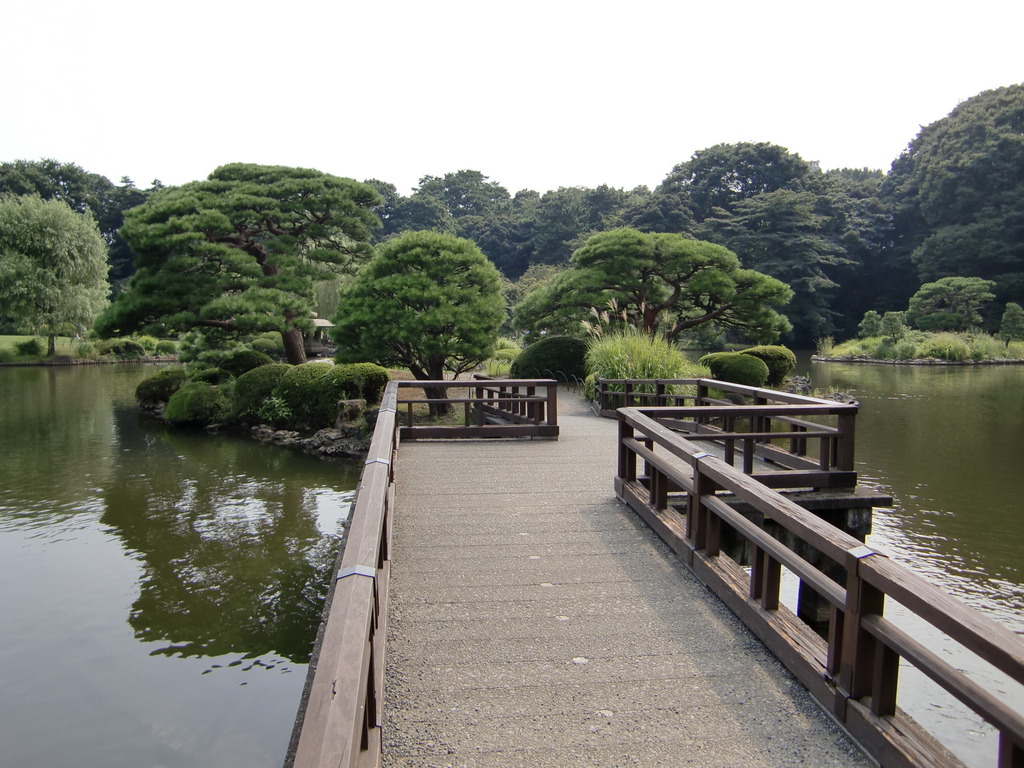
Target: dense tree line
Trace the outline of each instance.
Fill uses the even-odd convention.
[[[921,286],[952,277],[989,280],[995,298],[979,316],[980,325],[994,331],[1008,303],[1024,304],[1024,84],[987,91],[959,105],[946,117],[922,129],[886,173],[869,169],[823,170],[788,149],[769,143],[720,144],[699,151],[673,168],[656,188],[564,187],[542,193],[527,189],[513,193],[478,170],[460,170],[440,176],[424,176],[409,195],[400,194],[394,184],[374,178],[359,186],[359,207],[369,203],[381,226],[373,229],[367,219],[353,241],[379,245],[408,231],[429,230],[473,241],[507,279],[506,298],[512,305],[571,265],[573,256],[596,234],[628,229],[648,235],[665,234],[722,246],[738,256],[739,267],[776,278],[790,288],[794,297],[781,311],[792,329],[785,338],[791,344],[806,344],[821,336],[853,337],[865,312],[904,311]],[[110,282],[119,286],[134,268],[127,240],[144,248],[142,235],[121,228],[125,212],[151,199],[169,201],[178,193],[161,196],[159,183],[141,191],[125,178],[119,187],[74,165],[47,160],[0,163],[0,193],[61,199],[78,211],[91,211],[110,249]],[[151,270],[155,251],[133,263]],[[300,304],[308,304],[309,286],[303,283]],[[128,222],[142,223],[142,215],[131,215]]]

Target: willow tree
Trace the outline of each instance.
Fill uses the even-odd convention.
[[[232,163],[216,169],[207,180],[156,191],[144,204],[127,212],[121,233],[137,255],[137,274],[95,326],[102,335],[114,336],[142,329],[155,334],[194,330],[242,335],[278,330],[283,336],[288,361],[297,364],[305,361],[302,332],[310,329],[315,283],[355,270],[373,253],[367,241],[378,220],[370,209],[382,202],[377,192],[370,186],[310,169]]]
[[[42,335],[48,337],[48,355],[54,355],[56,336],[81,333],[89,328],[97,314],[106,306],[109,289],[107,281],[107,247],[92,216],[75,212],[64,201],[43,199],[35,195],[0,197],[0,311],[22,332]]]
[[[787,303],[793,292],[780,281],[756,271],[741,268],[737,255],[723,246],[668,233],[644,233],[627,227],[595,235],[573,254],[569,268],[533,292],[514,308],[514,321],[518,327],[529,330],[552,330],[578,336],[582,323],[594,309],[602,310],[612,304],[627,323],[648,333],[658,332],[669,338],[711,322],[722,328],[734,329],[759,340],[772,340],[791,326],[775,309]]]

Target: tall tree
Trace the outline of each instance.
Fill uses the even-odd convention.
[[[813,193],[776,190],[735,201],[732,213],[704,221],[704,228],[715,232],[716,238],[738,255],[745,266],[779,279],[793,290],[793,297],[785,311],[798,341],[804,343],[833,332],[835,327],[830,306],[838,284],[829,272],[850,262],[842,256],[843,248],[827,235],[828,218],[815,211],[816,197]]]
[[[138,272],[112,306],[97,322],[97,330],[104,335],[117,335],[148,327],[162,332],[216,329],[223,332],[245,334],[274,330],[281,331],[289,363],[304,362],[302,331],[310,328],[314,283],[355,269],[370,256],[369,234],[378,221],[370,210],[383,201],[371,186],[308,169],[231,163],[215,170],[207,180],[161,190],[127,214],[122,234],[138,255]]]
[[[744,142],[736,144],[720,144],[694,153],[691,159],[674,167],[657,190],[666,195],[686,193],[689,197],[692,214],[698,223],[711,216],[719,215],[715,209],[730,211],[737,201],[757,195],[782,189],[801,190],[811,169],[809,164],[783,147],[765,142],[755,143]]]
[[[442,177],[425,176],[420,179],[418,187],[413,196],[431,197],[441,202],[454,219],[469,215],[483,216],[507,211],[511,200],[508,191],[497,182],[492,181],[480,171],[470,170],[461,170],[456,172],[446,174]]]
[[[626,228],[596,234],[572,255],[570,268],[531,293],[514,309],[517,326],[533,330],[551,329],[572,335],[581,333],[581,324],[592,312],[613,304],[625,317],[627,322],[649,333],[659,332],[672,339],[684,332],[712,322],[721,328],[731,328],[758,340],[768,340],[789,329],[788,321],[774,310],[787,302],[793,293],[780,281],[750,269],[742,269],[736,255],[725,247],[675,234],[648,234]]]
[[[882,190],[893,206],[895,221],[893,236],[898,255],[913,260],[922,279],[930,281],[952,276],[976,276],[996,282],[995,293],[1000,301],[1024,301],[1024,155],[1024,84],[986,91],[960,104],[947,116],[924,128],[895,162]]]
[[[90,213],[77,213],[61,200],[46,200],[34,195],[0,197],[0,305],[22,332],[48,336],[48,355],[55,354],[55,336],[76,334],[86,331],[107,302],[109,287],[107,279],[106,245]]]
[[[379,246],[377,254],[342,292],[340,312],[335,316],[333,334],[339,348],[338,360],[350,362],[368,361],[407,367],[418,380],[442,380],[446,372],[457,375],[473,368],[491,355],[504,315],[500,277],[495,267],[471,241],[436,232],[408,232]],[[431,413],[444,413],[450,409],[442,404],[431,403]],[[442,398],[444,392],[428,387],[428,398]]]

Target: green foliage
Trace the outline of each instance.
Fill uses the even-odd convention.
[[[975,276],[996,282],[995,292],[1001,300],[1024,301],[1024,206],[1020,205],[1024,195],[1024,142],[1020,141],[1024,122],[1024,83],[983,92],[959,104],[948,116],[924,127],[894,164],[883,188],[897,214],[892,240],[903,259],[909,254],[922,279],[931,281],[950,276]]]
[[[283,398],[273,395],[269,395],[261,402],[255,412],[255,414],[262,423],[269,424],[276,427],[286,426],[294,420],[294,414]]]
[[[137,335],[132,338],[143,347],[147,354],[153,354],[156,350],[157,345],[159,342],[158,338],[148,335]]]
[[[906,318],[909,323],[922,330],[943,331],[960,331],[979,326],[982,321],[981,310],[995,298],[991,290],[996,283],[976,277],[946,277],[922,286],[910,300]]]
[[[33,337],[23,341],[15,342],[15,348],[17,355],[24,357],[40,357],[45,353],[46,349],[45,342],[41,339],[37,337]]]
[[[325,417],[323,399],[318,383],[320,379],[329,374],[334,366],[328,363],[307,363],[291,367],[282,378],[272,393],[283,399],[293,414],[292,426],[299,429],[316,429],[333,424],[334,419]]]
[[[763,361],[769,369],[768,385],[773,386],[781,384],[796,365],[796,355],[786,347],[777,345],[765,345],[742,350],[741,353],[755,357]]]
[[[202,382],[191,382],[184,385],[172,394],[168,401],[163,417],[169,424],[203,426],[221,423],[228,415],[230,407],[227,397],[218,387]]]
[[[290,362],[303,362],[302,331],[310,328],[315,283],[357,268],[371,253],[366,241],[377,220],[369,209],[381,201],[375,190],[363,184],[308,169],[230,163],[215,170],[207,180],[157,191],[142,205],[127,212],[122,234],[138,255],[138,273],[96,325],[101,336],[121,335],[139,328],[158,327],[162,332],[195,330],[240,336],[275,330],[282,332]]]
[[[587,343],[580,339],[558,336],[544,338],[529,346],[518,355],[510,367],[509,375],[513,378],[540,378],[555,377],[569,379],[574,377],[582,379],[587,375],[586,357],[587,353]]]
[[[708,370],[703,365],[690,362],[672,343],[662,336],[646,334],[633,328],[628,328],[593,338],[587,346],[586,363],[589,372],[602,379],[649,379],[698,378],[707,376]]]
[[[168,339],[164,339],[157,342],[155,349],[156,354],[161,355],[172,355],[176,354],[178,348],[176,342]]]
[[[189,377],[192,381],[213,384],[223,384],[233,380],[234,378],[230,372],[218,367],[196,368],[190,372]]]
[[[145,348],[135,340],[130,338],[116,339],[98,340],[95,344],[98,353],[102,356],[109,356],[121,359],[137,359],[145,356],[146,352]]]
[[[864,315],[858,327],[859,331],[858,335],[861,339],[881,335],[881,317],[877,311],[873,310],[868,310]]]
[[[816,354],[823,357],[827,357],[834,354],[835,344],[835,340],[833,336],[827,336],[815,339],[815,346]]]
[[[282,379],[292,368],[290,364],[270,363],[253,369],[240,375],[235,382],[233,394],[233,406],[232,413],[236,417],[245,419],[257,415],[260,408],[266,399],[270,397]],[[291,413],[289,409],[289,418]]]
[[[536,331],[548,329],[567,335],[580,334],[582,321],[589,318],[593,307],[602,308],[614,304],[627,323],[650,334],[659,331],[671,339],[690,329],[714,321],[717,326],[751,334],[756,337],[775,337],[790,326],[773,308],[786,303],[793,292],[779,281],[752,270],[742,269],[737,255],[722,246],[676,234],[646,233],[624,228],[596,234],[572,255],[571,267],[528,295],[513,311],[518,327]]]
[[[754,387],[764,387],[769,377],[769,367],[759,358],[737,352],[716,352],[702,357],[698,362],[710,369],[714,379]]]
[[[241,348],[233,351],[226,355],[220,362],[220,367],[236,378],[255,368],[274,363],[273,358],[257,350]]]
[[[135,392],[135,398],[141,404],[154,404],[160,402],[167,402],[173,394],[185,384],[188,379],[184,367],[171,367],[164,369],[140,382],[137,386]]]
[[[407,367],[418,380],[440,380],[447,371],[455,375],[471,370],[491,355],[504,315],[498,271],[471,241],[435,232],[408,232],[379,246],[378,253],[342,292],[340,312],[334,319],[333,335],[338,345],[339,362],[373,361],[381,364]]]
[[[322,390],[321,396],[335,412],[336,401],[344,399],[364,399],[368,404],[379,403],[385,387],[390,380],[390,375],[387,369],[372,363],[345,363],[335,365],[329,373],[318,382]]]
[[[280,332],[274,331],[260,333],[253,341],[252,346],[269,354],[280,353],[284,353],[284,344]],[[272,346],[273,352],[267,350],[262,347],[256,347],[254,343],[258,341],[268,343]]]
[[[908,331],[905,320],[905,312],[888,311],[881,317],[880,329],[881,333],[889,339],[894,344],[904,337]]]
[[[108,283],[107,247],[92,217],[74,212],[65,202],[31,197],[0,196],[0,311],[15,321],[20,332],[39,334],[49,338],[49,353],[54,354],[55,336],[82,333],[91,326],[95,317],[107,305]]]
[[[88,360],[95,360],[98,356],[98,352],[95,343],[86,339],[82,339],[75,344],[74,351],[74,356],[79,359]]]
[[[1009,302],[1006,306],[1001,321],[998,338],[1005,340],[1008,346],[1010,341],[1019,340],[1024,340],[1024,309],[1018,304],[1014,302]]]
[[[928,340],[920,345],[915,345],[911,355],[902,358],[897,352],[897,359],[913,359],[914,357],[935,358],[951,361],[965,361],[971,359],[971,351],[970,346],[964,338],[956,334],[950,333],[938,333],[929,335]]]

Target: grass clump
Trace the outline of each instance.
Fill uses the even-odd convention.
[[[700,363],[693,363],[684,356],[680,350],[662,336],[646,334],[636,329],[627,328],[593,338],[587,347],[586,362],[589,373],[594,377],[605,379],[669,379],[704,378],[710,375],[708,368]],[[673,385],[669,390],[670,394],[694,394],[694,388],[687,385]],[[632,387],[635,392],[654,392],[654,384],[647,387],[641,385]],[[611,391],[621,391],[624,385],[609,385]],[[589,384],[586,391],[592,391]]]

